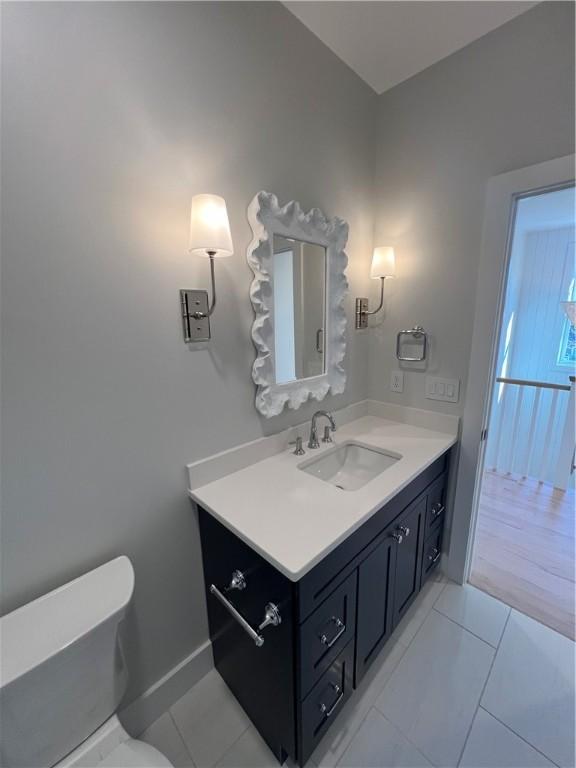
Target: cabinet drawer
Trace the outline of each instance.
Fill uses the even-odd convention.
[[[338,655],[340,651],[354,636],[356,605],[356,589],[357,575],[355,570],[341,586],[336,589],[304,623],[300,630],[300,698],[304,698],[313,686]]]
[[[442,525],[445,517],[445,502],[446,474],[442,474],[431,486],[428,493],[427,505],[426,528],[426,538],[438,527]]]
[[[442,525],[425,542],[423,550],[422,573],[422,584],[439,564],[441,558],[441,554],[443,531]]]
[[[306,698],[301,704],[300,719],[300,764],[304,765],[317,745],[339,713],[352,692],[353,686],[353,668],[354,644],[352,640],[327,670]]]

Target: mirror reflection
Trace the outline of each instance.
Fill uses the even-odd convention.
[[[273,241],[274,326],[275,342],[275,361],[276,383],[280,384],[300,379],[321,375],[325,372],[325,353],[326,247],[317,244],[295,240],[274,234]]]

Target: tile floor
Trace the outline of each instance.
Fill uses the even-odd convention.
[[[428,583],[335,723],[309,761],[308,766],[362,768],[415,768],[422,766],[477,768],[529,768],[557,766],[564,768],[574,767],[574,642],[469,585],[462,587],[438,577]],[[161,750],[178,767],[274,768],[278,764],[217,673],[213,670],[140,736]]]

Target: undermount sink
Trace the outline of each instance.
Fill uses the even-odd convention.
[[[329,450],[316,458],[310,459],[299,465],[299,469],[331,484],[342,490],[350,491],[357,490],[400,460],[401,455],[370,447],[355,441],[346,441]]]

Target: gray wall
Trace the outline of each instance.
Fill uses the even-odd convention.
[[[422,374],[407,374],[404,395],[389,394],[389,374],[395,363],[392,346],[396,329],[421,321],[433,334],[431,371],[466,378],[485,181],[491,175],[572,151],[572,9],[547,2],[379,98],[288,12],[275,3],[2,4],[2,368],[3,404],[2,611],[9,610],[118,553],[128,553],[136,565],[137,585],[129,651],[133,698],[207,638],[196,522],[185,497],[185,463],[308,418],[316,404],[265,422],[253,407],[250,278],[244,252],[251,237],[244,210],[260,188],[346,218],[351,225],[348,315],[351,328],[354,296],[365,294],[372,242],[373,168],[378,139],[377,242],[397,246],[399,279],[387,282],[387,314],[382,324],[368,332],[350,334],[347,392],[326,402],[334,408],[365,397],[370,348],[369,392],[380,399],[459,412],[463,405],[445,406],[424,400]],[[216,265],[220,296],[210,345],[190,350],[181,342],[177,289],[207,285],[207,264],[186,254],[190,197],[205,190],[227,198],[236,254]]]
[[[386,282],[386,315],[370,334],[369,391],[372,397],[447,412],[462,413],[473,323],[477,267],[479,258],[486,181],[491,176],[574,152],[574,6],[570,3],[545,2],[381,96],[378,151],[375,244],[396,245],[398,279]],[[432,344],[427,373],[462,379],[460,403],[453,405],[424,399],[424,371],[407,364],[402,395],[390,392],[390,371],[398,365],[394,350],[396,331],[420,323],[431,333]]]
[[[250,279],[244,253],[251,237],[245,209],[258,189],[274,190],[282,202],[297,198],[304,207],[317,206],[350,222],[348,314],[352,323],[354,294],[364,294],[372,241],[373,168],[377,97],[282,6],[274,3],[3,3],[2,56],[2,256],[3,488],[2,551],[3,611],[10,610],[115,555],[126,552],[135,564],[137,582],[129,652],[133,698],[207,638],[197,525],[186,497],[185,463],[309,418],[316,404],[265,422],[253,408]],[[205,191],[223,194],[227,200],[236,255],[217,263],[219,304],[212,322],[213,342],[201,349],[188,349],[181,339],[178,288],[207,286],[207,262],[186,254],[191,194]],[[346,394],[326,401],[333,409],[366,396],[367,337],[351,335],[346,366],[350,376]]]

